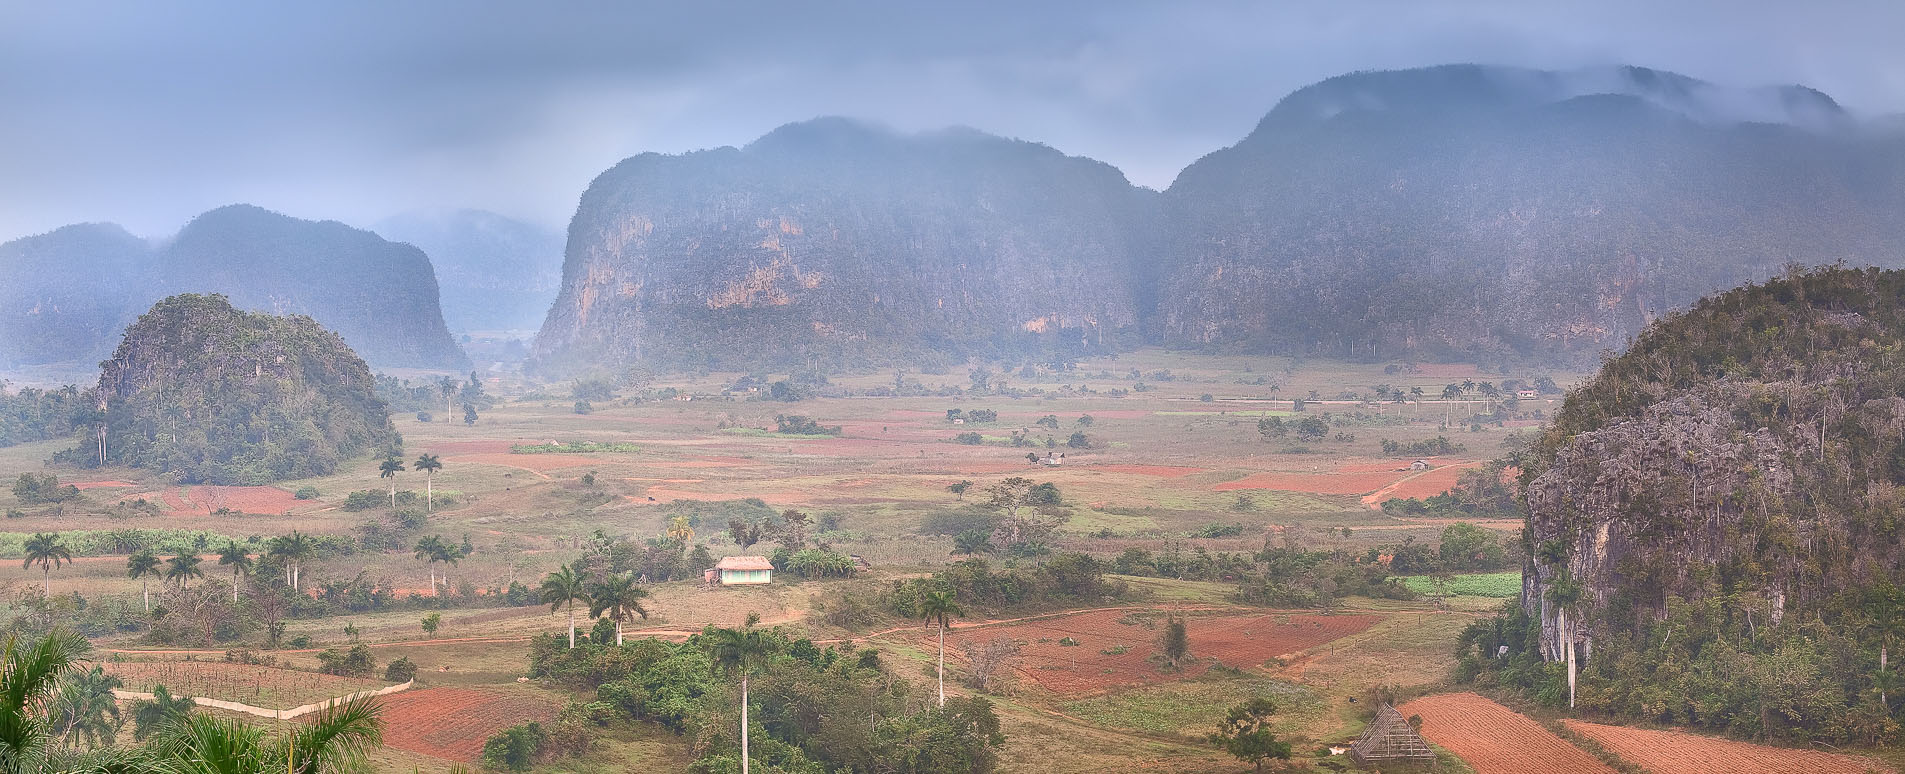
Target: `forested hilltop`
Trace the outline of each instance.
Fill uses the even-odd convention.
[[[331,473],[341,460],[370,449],[396,449],[402,445],[382,401],[375,396],[372,373],[341,338],[306,316],[281,317],[240,311],[221,295],[187,295],[163,299],[133,324],[103,369],[95,398],[103,405],[104,432],[62,456],[79,464],[123,464],[162,472],[184,483],[251,484]]]
[[[1628,352],[1608,362],[1596,378],[1572,392],[1551,426],[1519,461],[1529,517],[1524,594],[1514,614],[1471,633],[1469,666],[1560,703],[1567,698],[1562,666],[1571,641],[1583,662],[1577,701],[1584,708],[1665,722],[1698,724],[1767,738],[1879,741],[1899,733],[1891,714],[1905,694],[1879,657],[1905,633],[1905,594],[1900,591],[1905,505],[1905,338],[1905,271],[1829,268],[1792,274],[1709,298],[1646,329]],[[1492,658],[1499,645],[1510,646],[1508,659]]]
[[[422,250],[335,222],[302,220],[248,205],[231,205],[199,215],[167,243],[155,247],[110,224],[77,225],[0,246],[0,365],[95,363],[109,353],[128,324],[160,298],[179,293],[219,293],[240,307],[276,314],[306,314],[336,331],[367,359],[381,366],[462,369],[469,363],[444,326],[433,269]]]

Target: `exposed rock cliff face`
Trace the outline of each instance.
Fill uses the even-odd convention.
[[[1166,343],[1241,350],[1303,352],[1340,356],[1502,359],[1531,356],[1591,362],[1600,349],[1621,347],[1651,319],[1716,290],[1771,276],[1787,263],[1845,261],[1897,266],[1905,250],[1905,134],[1860,131],[1829,97],[1804,88],[1726,89],[1668,73],[1628,68],[1563,73],[1465,65],[1341,76],[1287,96],[1239,145],[1210,154],[1186,169],[1166,194],[1167,212],[1175,234],[1160,292],[1159,329]]]
[[[1523,608],[1543,618],[1543,646],[1553,658],[1559,653],[1555,606],[1547,593],[1564,577],[1579,583],[1585,593],[1575,610],[1593,623],[1579,631],[1584,642],[1598,629],[1625,631],[1664,614],[1670,599],[1732,599],[1728,606],[1760,611],[1762,624],[1817,606],[1835,594],[1896,575],[1905,561],[1905,489],[1905,362],[1896,354],[1905,344],[1905,271],[1828,269],[1723,293],[1648,328],[1629,351],[1607,363],[1597,378],[1575,391],[1534,449],[1524,474],[1530,518]]]
[[[544,373],[560,374],[629,364],[754,366],[808,361],[912,361],[929,352],[961,359],[972,352],[1038,345],[1086,349],[1132,343],[1144,308],[1151,193],[1131,187],[1115,168],[1036,145],[959,129],[907,136],[837,118],[784,126],[742,149],[726,148],[674,156],[646,154],[625,160],[596,179],[584,195],[570,230],[561,291],[537,339],[536,354]]]

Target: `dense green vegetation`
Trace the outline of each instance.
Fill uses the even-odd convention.
[[[558,441],[549,443],[514,445],[510,447],[511,453],[522,454],[617,453],[634,453],[640,451],[639,445],[625,442],[606,443],[589,441],[564,442]]]
[[[1568,700],[1563,660],[1572,630],[1581,668],[1576,705],[1629,717],[1696,725],[1762,738],[1869,743],[1897,738],[1898,676],[1886,664],[1905,615],[1902,527],[1905,497],[1895,485],[1905,468],[1905,359],[1905,272],[1835,267],[1787,274],[1768,283],[1719,294],[1651,326],[1628,352],[1609,361],[1594,379],[1573,391],[1552,425],[1519,460],[1530,517],[1525,539],[1535,582],[1513,612],[1473,629],[1465,639],[1467,670],[1478,678],[1558,704]]]
[[[79,428],[95,422],[94,414],[95,399],[71,385],[51,390],[25,388],[10,393],[0,381],[0,447],[45,440],[68,438]]]
[[[221,296],[180,295],[160,302],[128,329],[124,340],[103,369],[98,389],[106,399],[104,434],[61,456],[81,465],[122,464],[158,471],[187,483],[249,484],[329,474],[344,459],[371,450],[396,452],[402,446],[365,365],[342,340],[307,317],[282,318],[239,311]]]

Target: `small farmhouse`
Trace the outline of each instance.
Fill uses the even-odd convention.
[[[730,556],[720,559],[715,568],[720,585],[752,585],[767,584],[771,582],[772,566],[764,556]]]
[[[1427,470],[1432,466],[1425,460],[1418,459],[1411,463],[1410,470],[1417,471]]]

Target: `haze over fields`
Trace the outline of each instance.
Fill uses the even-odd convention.
[[[46,4],[0,12],[0,662],[0,768],[10,772],[889,772],[1315,771],[1894,772],[1905,764],[1905,527],[1905,8],[1879,2],[1369,3],[1049,3],[544,6],[506,3]]]

